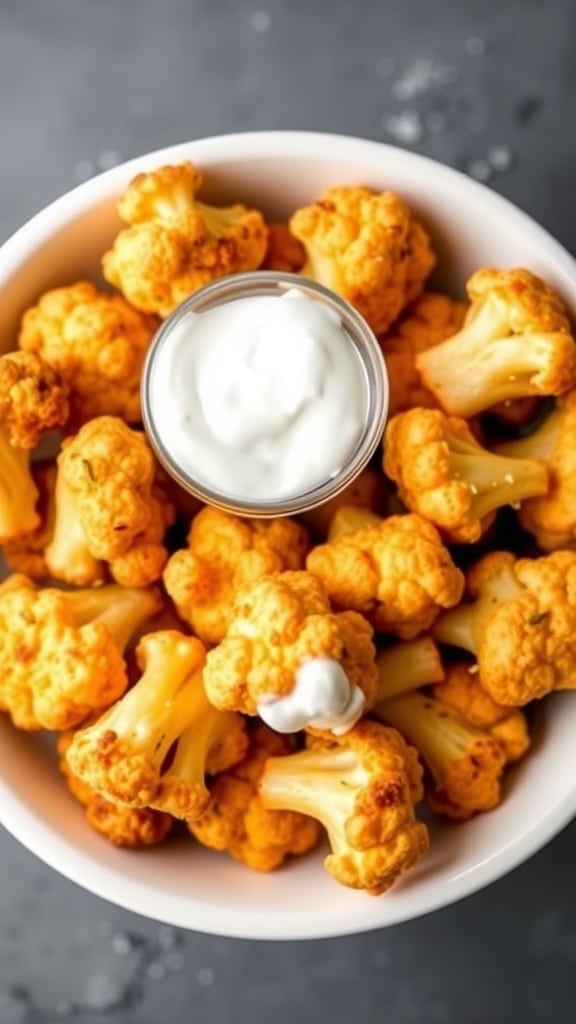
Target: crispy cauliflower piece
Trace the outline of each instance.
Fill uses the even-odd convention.
[[[161,607],[161,599],[156,591],[128,591],[114,585],[93,590],[64,592],[53,589],[35,590],[31,582],[18,576],[16,581],[0,592],[0,709],[8,713],[17,727],[30,731],[39,729],[64,730],[79,724],[94,710],[105,707],[122,695],[128,684],[123,653],[133,633]]]
[[[302,243],[291,232],[288,224],[283,222],[268,223],[268,237],[266,254],[262,265],[262,269],[285,273],[298,273],[302,268],[306,260],[306,252]]]
[[[61,427],[66,423],[69,414],[68,391],[57,372],[35,353],[12,352],[0,357],[0,543],[18,538],[33,532],[40,526],[40,517],[36,509],[39,492],[30,473],[30,450],[36,446],[45,432]]]
[[[503,456],[524,459],[539,459],[545,462],[549,471],[550,485],[547,493],[524,502],[519,512],[519,518],[523,527],[533,535],[539,547],[546,552],[576,547],[576,388],[558,401],[556,408],[530,436],[498,445],[496,450]]]
[[[214,706],[251,715],[258,713],[265,721],[285,708],[292,726],[276,727],[281,732],[297,731],[305,726],[331,729],[350,728],[366,706],[370,706],[376,694],[377,677],[371,627],[361,616],[352,612],[333,614],[322,584],[309,572],[288,572],[260,579],[239,593],[226,636],[218,647],[208,653],[204,679],[207,696]],[[320,678],[327,663],[330,681],[336,673],[336,693],[314,673],[318,666]],[[323,725],[333,714],[334,724]]]
[[[576,688],[576,651],[573,638],[576,627],[576,552],[559,551],[541,558],[516,560],[510,552],[492,552],[479,560],[469,571],[467,579],[468,592],[475,600],[442,615],[433,626],[433,634],[439,642],[464,649],[475,655],[478,663],[480,684],[498,704],[520,706],[556,690]]]
[[[419,295],[436,260],[428,236],[399,197],[389,191],[377,193],[363,186],[343,186],[329,189],[313,204],[296,211],[289,221],[290,230],[305,246],[307,259],[301,272],[337,292],[354,305],[376,333],[384,333],[397,318],[407,304]]]
[[[317,845],[320,837],[320,829],[316,820],[300,813],[288,810],[269,810],[264,807],[258,795],[257,786],[268,758],[285,756],[293,751],[293,745],[288,737],[273,732],[260,722],[250,733],[250,745],[245,758],[226,772],[218,775],[211,789],[211,799],[207,809],[201,817],[187,823],[190,831],[201,845],[226,853],[254,870],[268,872],[277,869],[290,857],[303,855]]]
[[[142,533],[138,535],[127,553],[111,561],[109,569],[116,582],[125,587],[131,588],[148,586],[160,579],[168,560],[168,552],[164,542],[167,531],[174,523],[176,516],[175,508],[167,490],[160,481],[154,480],[149,503],[150,518],[147,526]]]
[[[546,494],[549,480],[545,462],[529,459],[513,459],[491,453],[474,438],[465,420],[446,416],[442,411],[416,408],[396,416],[387,425],[384,440],[384,472],[398,485],[400,499],[410,510],[419,514],[440,529],[449,542],[475,542],[491,523],[496,510],[505,505],[514,505],[536,495]]]
[[[321,505],[305,513],[301,514],[300,519],[316,535],[323,538],[327,537],[333,521],[338,514],[344,514],[344,510],[349,510],[350,519],[354,518],[356,509],[361,509],[372,512],[377,519],[381,518],[379,514],[385,510],[389,499],[384,478],[382,474],[372,469],[365,469],[345,488],[338,494]]]
[[[368,616],[377,632],[394,633],[403,639],[411,639],[429,628],[442,608],[448,608],[458,603],[462,595],[464,580],[462,573],[456,568],[435,527],[418,515],[396,515],[373,526],[371,518],[367,527],[337,537],[329,543],[315,547],[307,558],[307,569],[321,580],[331,601],[337,608],[354,610]]]
[[[327,831],[331,852],[323,862],[326,868],[340,884],[376,895],[386,892],[403,873],[414,867],[428,849],[428,833],[425,825],[415,820],[410,780],[407,769],[408,751],[397,734],[375,722],[362,721],[343,737],[324,741],[314,739],[312,748],[288,756],[268,758],[259,785],[259,795],[264,807],[271,810],[290,810],[316,818]]]
[[[105,279],[118,288],[137,309],[164,317],[196,290],[214,280],[229,274],[256,270],[264,260],[267,246],[267,228],[262,214],[239,203],[226,207],[215,207],[199,202],[195,196],[203,182],[203,174],[191,162],[165,167],[137,175],[118,201],[120,217],[129,225],[117,235],[110,250],[103,256],[102,267]]]
[[[193,518],[188,538],[188,548],[172,554],[164,573],[164,584],[182,619],[190,624],[195,633],[206,643],[217,644],[225,635],[232,616],[234,600],[239,590],[264,576],[287,570],[302,569],[310,544],[307,532],[302,526],[287,518],[265,520],[243,519],[207,506]]]
[[[460,820],[467,818],[478,812],[491,810],[501,802],[501,778],[507,759],[502,747],[488,732],[472,727],[446,704],[421,693],[408,693],[377,705],[375,712],[381,719],[398,730],[408,742],[415,746],[428,769],[433,781],[427,792],[428,802],[443,815]]]
[[[508,763],[517,761],[528,751],[530,744],[530,736],[526,717],[520,708],[513,708],[498,704],[480,685],[475,667],[463,662],[454,662],[447,667],[445,678],[431,689],[432,696],[448,705],[473,727],[486,730],[503,748]]]
[[[36,529],[22,537],[6,542],[3,548],[4,557],[9,568],[13,573],[22,573],[37,582],[43,582],[49,579],[50,574],[45,555],[45,550],[51,539],[54,527],[55,511],[54,496],[57,472],[55,462],[37,462],[31,466],[32,477],[39,494],[37,509],[40,521]]]
[[[505,401],[535,395],[558,395],[576,385],[576,349],[565,307],[558,295],[536,275],[525,269],[500,270],[484,268],[472,274],[467,285],[471,306],[462,329],[440,344],[419,353],[416,357],[416,364],[425,384],[446,413],[467,418]]]
[[[81,281],[72,285],[51,290],[42,295],[35,306],[26,311],[22,321],[18,343],[23,351],[38,353],[59,373],[70,389],[73,422],[77,426],[99,415],[117,416],[132,424],[140,421],[140,379],[144,359],[152,337],[158,326],[158,320],[135,309],[121,296],[100,292],[90,281]]]
[[[177,631],[166,630],[147,634],[139,643],[136,656],[143,674],[135,685],[94,723],[76,733],[67,754],[70,770],[85,783],[108,799],[136,808],[150,807],[186,819],[201,815],[210,800],[204,776],[225,769],[243,757],[246,749],[243,720],[238,716],[217,711],[206,699],[202,682],[206,648],[198,639],[187,637]],[[174,756],[167,766],[166,759],[175,744]]]
[[[73,730],[59,734],[57,745],[59,760],[59,768],[71,793],[83,807],[87,822],[94,830],[103,836],[114,846],[134,850],[161,844],[168,836],[174,826],[174,818],[167,814],[147,808],[132,808],[110,801],[92,789],[72,773],[67,761],[66,755],[74,736]]]
[[[461,329],[466,311],[466,305],[440,293],[426,292],[407,308],[403,316],[380,341],[387,367],[390,385],[389,417],[414,407],[437,408],[438,404],[434,396],[423,383],[416,362],[416,355],[440,343]]]
[[[379,678],[377,703],[433,683],[440,683],[444,678],[445,672],[437,645],[430,636],[422,636],[412,640],[394,644],[380,651],[376,660]]]

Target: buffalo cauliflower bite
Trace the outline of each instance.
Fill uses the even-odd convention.
[[[499,270],[485,268],[475,272],[468,281],[467,290],[472,304],[461,330],[443,342],[418,354],[415,362],[425,384],[446,413],[467,418],[505,401],[535,395],[547,396],[560,394],[576,384],[576,349],[565,307],[557,294],[536,275],[525,269]]]
[[[465,420],[446,416],[442,411],[416,408],[398,415],[387,424],[384,440],[384,471],[398,486],[400,499],[410,510],[419,514],[435,525],[452,542],[475,542],[492,522],[495,511],[504,505],[514,505],[531,497],[545,494],[548,488],[548,473],[545,463],[530,459],[513,459],[491,453],[474,438]]]
[[[376,660],[379,681],[378,688],[377,703],[430,684],[441,682],[444,678],[444,669],[436,643],[429,636],[422,636],[412,640],[394,644],[385,648],[378,653]]]
[[[0,709],[8,713],[17,727],[27,730],[47,729],[64,730],[79,724],[93,711],[105,707],[121,696],[128,684],[123,652],[137,628],[161,609],[161,599],[155,591],[128,591],[116,586],[66,592],[53,589],[36,590],[26,578],[17,578],[13,585],[4,588],[0,594]]]
[[[376,193],[364,186],[343,186],[329,189],[312,205],[297,210],[290,219],[289,226],[292,234],[304,244],[307,260],[301,272],[340,294],[355,306],[376,333],[383,333],[397,318],[405,306],[419,295],[435,262],[428,235],[414,219],[405,204],[391,192]]]
[[[40,522],[36,529],[22,537],[6,542],[3,548],[3,552],[7,565],[12,572],[24,574],[36,582],[46,581],[51,575],[46,561],[45,550],[51,539],[54,527],[55,511],[54,495],[57,475],[55,462],[37,462],[31,466],[32,477],[39,494],[37,505]]]
[[[438,344],[461,329],[466,310],[465,304],[453,300],[446,295],[433,292],[428,292],[421,295],[405,312],[403,316],[380,341],[387,367],[390,386],[389,417],[414,407],[436,408],[438,404],[434,396],[423,383],[416,362],[416,355]]]
[[[517,761],[525,754],[530,745],[530,737],[526,717],[520,708],[509,707],[498,704],[482,687],[479,682],[476,667],[464,662],[455,662],[448,665],[444,679],[433,687],[431,692],[434,697],[448,705],[468,723],[474,727],[488,731],[492,737],[501,744],[508,763]]]
[[[270,810],[290,810],[316,818],[327,831],[331,852],[323,862],[326,868],[340,884],[376,895],[386,892],[403,873],[414,867],[428,849],[428,833],[425,825],[415,820],[413,801],[420,796],[420,783],[409,777],[408,761],[413,774],[415,765],[399,735],[375,722],[362,721],[340,739],[321,740],[314,738],[310,749],[282,757],[272,757],[267,760],[258,790],[263,807]]]
[[[76,733],[67,754],[70,770],[85,783],[108,799],[136,808],[149,807],[186,819],[200,816],[210,800],[204,776],[228,767],[244,756],[246,745],[243,720],[238,716],[219,712],[206,700],[202,680],[206,649],[198,639],[187,637],[177,631],[166,630],[148,634],[141,639],[135,654],[142,674],[136,684],[95,722]]]
[[[254,870],[268,872],[279,868],[290,857],[303,855],[317,845],[320,837],[320,828],[317,821],[310,817],[291,810],[267,810],[258,796],[257,786],[268,758],[285,756],[293,751],[293,745],[289,738],[270,730],[260,722],[250,733],[250,745],[245,758],[226,772],[218,775],[211,788],[211,799],[207,809],[201,817],[187,823],[190,831],[201,845],[226,853]]]
[[[469,570],[467,581],[468,590],[474,601],[465,603],[441,616],[434,625],[433,634],[439,642],[464,649],[475,655],[478,663],[480,684],[498,704],[520,706],[556,690],[576,688],[576,651],[573,638],[576,627],[576,552],[560,551],[540,558],[516,560],[510,552],[490,552]]]
[[[217,707],[259,716],[280,732],[295,732],[305,727],[343,731],[352,727],[365,706],[370,706],[376,694],[377,677],[371,627],[361,616],[351,612],[333,614],[322,583],[309,572],[287,572],[255,582],[239,593],[225,639],[207,655],[204,682],[208,699]]]
[[[111,248],[103,257],[102,266],[105,279],[118,288],[137,309],[165,316],[197,289],[224,275],[256,270],[264,260],[267,246],[267,228],[262,214],[239,203],[226,207],[214,207],[198,201],[196,194],[203,182],[203,174],[191,162],[173,166],[165,166],[136,176],[118,201],[119,216],[128,224],[116,237]]]
[[[161,844],[168,836],[174,826],[174,818],[167,814],[147,808],[131,808],[108,800],[74,775],[71,771],[67,761],[66,755],[74,736],[73,730],[59,734],[57,745],[60,770],[72,795],[83,807],[86,820],[93,829],[104,837],[114,846],[134,850]]]
[[[102,293],[90,281],[81,281],[72,285],[48,291],[24,314],[19,337],[19,347],[25,351],[38,353],[56,369],[69,387],[73,420],[76,426],[95,417],[104,415],[117,416],[131,423],[140,421],[140,380],[143,363],[150,341],[158,326],[157,319],[135,309],[121,296]]]
[[[550,484],[547,494],[524,501],[519,512],[519,518],[523,528],[532,534],[540,548],[547,552],[556,550],[576,547],[576,389],[558,401],[556,408],[530,436],[498,445],[496,450],[505,457],[539,459],[545,461],[549,472]]]
[[[167,531],[174,523],[176,516],[175,508],[168,491],[159,481],[155,480],[151,492],[149,503],[150,518],[148,524],[142,533],[138,534],[127,553],[111,560],[109,566],[111,574],[115,581],[124,587],[133,588],[148,586],[161,578],[168,559],[168,552],[164,543]]]
[[[402,639],[411,639],[429,628],[441,610],[456,605],[462,596],[464,577],[454,564],[435,527],[419,515],[395,515],[375,525],[371,514],[366,527],[342,535],[312,550],[307,559],[307,569],[321,580],[331,601],[337,608],[354,610],[368,616],[377,632],[394,633]]]
[[[69,416],[68,390],[57,372],[35,353],[13,352],[0,357],[0,543],[30,534],[40,526],[40,517],[36,509],[39,493],[30,471],[30,450],[36,446],[45,432],[64,426]]]
[[[302,569],[309,546],[308,534],[302,526],[287,518],[265,520],[243,519],[207,506],[193,518],[188,538],[188,548],[176,552],[169,560],[163,577],[166,590],[174,602],[182,619],[190,624],[195,633],[206,643],[216,644],[225,636],[232,614],[235,597],[239,590],[262,577],[286,570]]]
[[[432,783],[427,790],[428,802],[440,813],[459,820],[468,818],[475,813],[493,809],[501,801],[501,778],[506,762],[506,756],[500,744],[486,731],[472,727],[446,704],[421,693],[408,693],[377,705],[375,711],[379,718],[395,728],[417,749],[431,776]]]
[[[291,232],[288,224],[283,222],[268,223],[268,235],[266,255],[262,264],[262,269],[285,273],[298,273],[302,268],[306,260],[306,252],[301,242]]]

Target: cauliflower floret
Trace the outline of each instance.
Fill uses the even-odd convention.
[[[519,518],[523,527],[533,535],[539,547],[545,551],[551,551],[576,547],[576,390],[572,390],[563,398],[558,401],[556,408],[530,436],[497,446],[496,451],[505,457],[541,459],[545,462],[549,471],[550,483],[547,494],[525,501],[519,512]]]
[[[155,480],[152,487],[149,505],[150,518],[147,527],[137,537],[127,553],[110,561],[110,572],[117,583],[128,588],[146,587],[160,579],[168,560],[168,552],[164,542],[167,531],[174,524],[176,513],[168,491],[160,480]]]
[[[188,549],[177,551],[170,559],[164,573],[164,584],[182,619],[190,624],[195,633],[206,643],[216,644],[224,637],[231,619],[234,601],[239,590],[260,578],[277,572],[302,569],[309,546],[309,539],[304,527],[289,519],[256,520],[243,519],[207,506],[194,517],[188,537]]]
[[[472,304],[462,329],[440,344],[418,354],[415,361],[424,383],[447,413],[467,418],[505,401],[535,395],[558,395],[576,385],[576,349],[565,307],[558,295],[536,275],[525,269],[499,270],[485,268],[475,272],[468,281],[467,290]]]
[[[342,738],[323,741],[315,738],[310,749],[290,755],[268,758],[258,789],[262,805],[269,810],[290,810],[316,818],[327,830],[331,851],[324,862],[326,869],[341,884],[376,895],[386,892],[403,873],[413,868],[428,849],[428,833],[425,825],[415,820],[411,780],[408,773],[409,754],[405,745],[394,731],[373,722],[362,721]]]
[[[454,662],[448,666],[444,680],[432,688],[432,695],[455,710],[466,722],[477,728],[487,730],[493,738],[499,742],[503,749],[508,763],[517,761],[528,751],[530,744],[530,736],[526,717],[520,708],[512,708],[498,704],[479,684],[476,667],[463,662]]]
[[[439,528],[450,542],[475,542],[493,521],[495,511],[505,505],[513,505],[533,496],[545,494],[548,488],[548,473],[545,463],[527,459],[513,459],[491,453],[474,438],[465,420],[446,416],[442,411],[416,408],[396,416],[387,425],[384,440],[384,471],[398,486],[400,499],[412,511],[418,513]]]
[[[309,663],[327,662],[340,667],[346,684],[341,704],[336,710],[343,714],[353,705],[359,718],[364,705],[370,706],[376,694],[377,677],[371,627],[361,616],[352,612],[333,614],[321,582],[309,572],[288,572],[260,579],[239,593],[225,639],[207,655],[204,683],[207,695],[215,707],[268,718],[270,705],[293,695],[299,683],[301,669]],[[324,694],[313,693],[317,684],[311,679],[311,693],[303,696],[302,721],[298,721],[296,728],[311,727],[321,718]],[[288,732],[296,729],[277,729]]]
[[[35,590],[31,582],[20,577],[0,592],[0,710],[8,712],[17,727],[27,730],[45,729],[64,730],[79,724],[94,710],[108,705],[122,695],[127,685],[127,676],[123,653],[133,633],[162,607],[157,591],[131,591],[113,586],[84,591]]]
[[[6,542],[3,548],[3,552],[7,565],[12,572],[24,574],[36,582],[46,581],[51,576],[45,557],[45,550],[51,539],[54,527],[55,511],[54,495],[57,475],[55,462],[37,462],[31,466],[32,477],[39,494],[37,509],[40,521],[36,529],[22,537]]]
[[[403,639],[411,639],[428,629],[442,608],[448,608],[458,603],[462,595],[464,580],[462,573],[456,568],[435,527],[418,515],[396,515],[374,525],[371,513],[366,527],[337,537],[329,543],[315,547],[307,557],[307,569],[321,580],[331,601],[337,608],[354,610],[368,616],[377,632],[394,633]]]
[[[18,342],[21,349],[40,354],[58,371],[70,389],[73,420],[76,426],[100,415],[118,416],[131,423],[140,421],[140,380],[143,363],[151,339],[158,326],[158,320],[135,309],[122,297],[101,292],[89,281],[81,281],[75,284],[46,292],[24,315]]]
[[[379,679],[377,703],[432,683],[440,683],[444,678],[445,672],[436,643],[429,636],[423,636],[413,640],[394,644],[378,652],[376,661]]]
[[[573,637],[576,630],[576,552],[560,551],[540,558],[516,560],[510,552],[492,552],[481,559],[468,571],[467,584],[470,595],[476,599],[442,615],[433,626],[434,637],[440,642],[467,650],[477,657],[480,684],[498,704],[520,706],[556,690],[576,688],[576,651]]]
[[[312,818],[290,810],[265,810],[256,789],[268,757],[283,757],[293,751],[293,744],[287,737],[271,731],[260,722],[250,733],[250,745],[245,759],[218,777],[211,788],[211,801],[203,816],[188,823],[189,830],[202,845],[228,854],[254,870],[267,872],[279,868],[289,857],[303,855],[316,846],[320,837],[320,825]]]
[[[398,730],[408,742],[415,746],[430,772],[433,782],[427,791],[428,802],[437,810],[450,818],[465,819],[477,812],[492,810],[501,800],[501,778],[506,762],[504,750],[488,732],[474,728],[467,723],[447,705],[422,693],[408,693],[377,705],[375,712],[381,719]]]
[[[289,221],[290,230],[305,246],[307,257],[302,274],[318,281],[341,295],[355,306],[376,333],[383,333],[397,318],[405,306],[421,292],[427,277],[436,261],[426,232],[413,218],[405,204],[393,192],[376,193],[364,186],[344,186],[328,189],[313,205],[297,210]]]
[[[40,517],[35,508],[39,495],[30,470],[30,450],[36,446],[45,432],[61,427],[66,423],[69,414],[68,391],[57,372],[35,353],[12,352],[0,357],[0,543],[24,536],[40,527]]]
[[[268,223],[268,238],[266,254],[262,265],[262,269],[285,273],[296,273],[301,270],[306,260],[306,252],[303,245],[291,232],[288,224],[283,222]]]
[[[118,208],[121,217],[129,225],[117,235],[110,250],[103,257],[102,266],[105,279],[118,288],[137,309],[166,316],[194,291],[216,279],[229,274],[256,270],[265,258],[267,243],[267,228],[262,214],[239,203],[221,208],[200,203],[195,196],[203,181],[203,174],[192,163],[186,162],[176,166],[165,166],[137,176],[119,199]]]
[[[202,679],[206,649],[198,639],[186,637],[178,631],[165,630],[148,634],[141,639],[135,654],[143,674],[135,685],[94,723],[76,733],[67,754],[70,770],[85,783],[108,799],[136,808],[149,807],[186,819],[201,815],[210,800],[204,776],[226,769],[244,756],[247,746],[242,718],[217,711],[206,699]],[[176,743],[174,755],[167,767],[166,759]]]
[[[59,735],[57,745],[60,770],[72,795],[83,806],[86,819],[89,825],[113,845],[121,848],[138,849],[161,844],[168,836],[174,826],[174,820],[170,815],[147,808],[131,808],[109,801],[75,776],[71,771],[66,758],[67,752],[74,736],[74,731],[68,731]]]
[[[466,311],[466,304],[452,300],[447,295],[431,292],[423,293],[406,311],[404,315],[380,341],[387,367],[390,385],[390,400],[389,415],[393,416],[413,407],[437,408],[437,400],[423,383],[415,359],[416,355],[438,344],[461,329]]]

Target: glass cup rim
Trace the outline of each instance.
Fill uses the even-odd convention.
[[[303,275],[269,270],[259,270],[223,276],[196,290],[174,309],[153,335],[144,362],[140,389],[142,420],[146,435],[160,465],[186,492],[203,503],[228,513],[255,518],[270,518],[301,513],[315,508],[336,497],[354,481],[371,460],[381,442],[389,412],[389,380],[385,360],[376,337],[363,317],[348,301],[327,287]],[[336,474],[310,490],[284,499],[258,500],[249,497],[242,499],[207,486],[182,468],[163,443],[154,414],[151,387],[156,357],[172,329],[190,313],[201,313],[226,302],[250,296],[280,294],[294,288],[322,301],[337,312],[361,362],[367,378],[367,404],[364,433],[350,457]]]

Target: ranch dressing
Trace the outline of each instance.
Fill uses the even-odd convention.
[[[271,695],[262,699],[258,705],[258,715],[270,727],[279,733],[292,733],[310,727],[331,731],[336,735],[344,734],[350,730],[362,715],[366,698],[358,686],[351,684],[341,665],[335,660],[325,657],[318,657],[304,662],[295,673],[294,689],[283,697]]]

